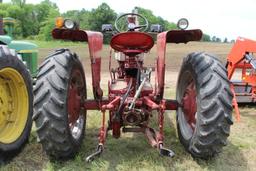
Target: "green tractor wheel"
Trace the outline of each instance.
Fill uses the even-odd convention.
[[[19,60],[15,52],[8,49],[7,46],[2,46],[1,44],[0,49],[0,153],[5,153],[4,157],[5,156],[12,156],[18,152],[23,148],[29,137],[32,125],[33,102],[32,83],[30,75],[26,67],[21,60]]]

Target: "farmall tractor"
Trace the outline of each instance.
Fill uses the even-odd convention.
[[[23,62],[21,56],[17,54],[15,49],[10,49],[6,41],[9,37],[1,34],[3,34],[2,20],[0,18],[0,163],[2,158],[5,160],[13,156],[22,149],[28,140],[30,133],[32,125],[33,101],[33,90],[31,76],[27,68]]]
[[[231,91],[226,69],[217,58],[202,52],[194,52],[184,58],[179,74],[175,99],[164,99],[166,44],[171,43],[186,43],[190,41],[199,41],[202,36],[202,31],[198,29],[192,30],[185,30],[188,21],[184,19],[179,21],[180,30],[173,30],[161,32],[161,26],[152,24],[151,29],[157,36],[156,44],[157,54],[154,69],[145,67],[143,60],[155,43],[151,35],[146,32],[149,25],[147,19],[139,14],[133,13],[127,13],[118,17],[115,22],[115,31],[111,25],[103,25],[101,30],[113,33],[109,46],[114,50],[118,66],[114,69],[110,62],[109,68],[110,76],[107,94],[104,98],[100,84],[101,60],[101,54],[103,43],[103,36],[101,32],[79,30],[77,23],[67,19],[57,18],[56,27],[52,32],[52,38],[66,40],[88,42],[91,65],[92,83],[94,99],[87,99],[86,82],[84,70],[78,56],[66,48],[57,50],[46,58],[39,68],[36,85],[34,89],[35,100],[34,105],[34,119],[36,124],[38,136],[43,148],[50,157],[60,159],[74,156],[77,152],[85,134],[86,114],[87,110],[100,110],[102,123],[99,132],[99,141],[95,152],[88,156],[85,160],[90,161],[103,152],[108,132],[111,131],[114,138],[119,138],[122,132],[130,132],[143,133],[152,147],[156,148],[162,156],[174,157],[174,152],[164,146],[164,119],[166,110],[177,110],[177,128],[180,141],[188,152],[195,157],[206,159],[211,158],[221,151],[226,144],[232,122],[232,101],[233,95]],[[152,128],[149,121],[153,118],[153,115],[157,115],[157,128]],[[155,69],[155,83],[151,84],[151,74]],[[107,110],[109,115],[108,122],[106,115]],[[171,60],[171,56],[166,59]]]

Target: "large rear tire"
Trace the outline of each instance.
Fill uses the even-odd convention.
[[[230,132],[230,126],[232,123],[232,100],[233,96],[230,90],[230,84],[228,79],[226,70],[218,59],[205,53],[191,53],[184,60],[179,74],[176,95],[177,100],[181,106],[177,111],[177,124],[178,134],[180,141],[188,152],[194,157],[208,159],[218,154],[227,143],[227,138]]]
[[[83,67],[76,54],[72,54],[69,50],[63,49],[56,51],[54,54],[46,58],[39,68],[36,85],[34,89],[35,100],[34,103],[34,114],[33,118],[36,124],[38,136],[43,148],[50,157],[60,159],[74,157],[80,146],[84,137],[86,120],[86,111],[82,108],[83,102],[86,98],[86,85]]]
[[[0,45],[0,153],[4,153],[4,157],[8,158],[13,156],[20,151],[21,151],[24,146],[28,140],[30,133],[32,125],[33,105],[33,100],[32,83],[30,75],[26,67],[21,60],[18,59],[17,55],[14,50],[10,50],[7,46]]]

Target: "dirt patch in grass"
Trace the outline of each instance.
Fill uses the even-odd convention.
[[[169,44],[167,45],[166,56],[166,70],[169,71],[179,71],[180,66],[182,62],[183,57],[187,56],[189,53],[196,52],[206,52],[212,54],[216,56],[224,63],[225,63],[226,57],[230,50],[231,50],[232,44],[216,43],[193,42],[190,42],[185,45],[183,44]],[[85,67],[85,71],[90,72],[90,62],[87,44],[82,45],[78,44],[80,45],[78,46],[63,47],[64,48],[69,48],[72,52],[76,52],[80,57]],[[109,46],[105,45],[104,44],[103,49],[103,50],[101,54],[102,60],[102,64],[101,68],[103,72],[109,71],[108,70],[109,58],[110,54],[110,50]],[[147,55],[146,54],[145,61],[145,65],[148,66],[154,66],[155,59],[157,56],[157,49],[155,45]],[[47,56],[52,52],[57,49],[59,49],[62,47],[58,47],[56,48],[43,48],[39,49],[39,62],[40,62]]]

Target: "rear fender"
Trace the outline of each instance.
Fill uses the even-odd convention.
[[[202,37],[203,34],[201,30],[200,29],[196,29],[194,30],[172,30],[160,33],[157,37],[157,51],[156,70],[156,90],[155,90],[157,97],[162,98],[163,98],[164,89],[165,71],[165,63],[166,47],[166,43],[186,43],[190,41],[200,41]]]
[[[103,37],[102,33],[98,32],[89,31],[81,30],[77,30],[61,29],[55,28],[52,32],[52,37],[55,39],[67,40],[84,42],[88,42],[89,49],[89,53],[91,61],[92,82],[94,98],[98,100],[102,99],[103,93],[102,89],[100,87],[100,83],[101,77],[100,79],[101,67],[101,58],[100,53],[102,49],[103,43]]]

